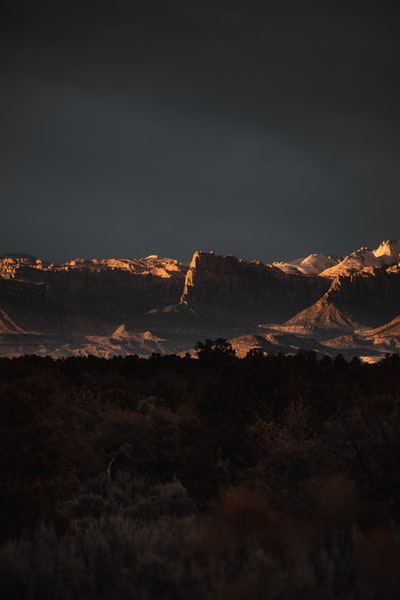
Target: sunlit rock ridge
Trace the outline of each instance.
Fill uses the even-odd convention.
[[[156,352],[183,352],[192,349],[197,341],[210,337],[224,337],[230,340],[238,355],[242,356],[253,347],[260,347],[267,353],[313,350],[321,355],[342,353],[346,356],[358,355],[368,360],[375,360],[400,348],[400,241],[386,240],[374,249],[362,247],[345,256],[314,254],[293,260],[265,264],[258,260],[246,261],[231,255],[220,256],[210,252],[196,251],[189,265],[174,259],[153,255],[142,258],[76,258],[59,264],[26,254],[8,254],[0,257],[0,356],[15,356],[32,353],[57,357],[92,354],[106,357],[136,353],[144,356]]]

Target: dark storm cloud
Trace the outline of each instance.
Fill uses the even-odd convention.
[[[397,167],[399,156],[399,42],[390,10],[382,3],[371,9],[363,5],[302,2],[172,2],[15,2],[2,22],[2,79],[1,200],[3,208],[0,251],[22,250],[61,260],[76,255],[141,255],[155,252],[187,259],[196,247],[268,260],[291,257],[313,251],[346,252],[361,244],[376,244],[384,237],[400,238],[397,228],[400,179]]]

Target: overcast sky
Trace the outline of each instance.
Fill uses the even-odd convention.
[[[14,1],[0,21],[0,206],[0,253],[23,252],[58,261],[76,257],[144,256],[152,253],[187,260],[196,248],[264,260],[289,259],[315,252],[345,254],[362,245],[376,247],[382,239],[400,239],[400,37],[392,3],[284,1],[208,0]]]

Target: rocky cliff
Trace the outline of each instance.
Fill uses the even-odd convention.
[[[376,326],[392,319],[400,313],[400,269],[397,265],[388,267],[367,267],[358,272],[352,273],[348,276],[340,276],[333,281],[325,296],[328,303],[332,304],[341,310],[351,315],[352,319],[366,326]]]
[[[385,241],[374,251],[362,248],[343,258],[318,254],[286,263],[264,264],[260,261],[245,261],[232,256],[218,256],[211,252],[195,252],[189,266],[176,260],[151,256],[139,259],[75,259],[62,264],[51,263],[28,255],[9,255],[0,257],[0,354],[11,356],[26,353],[50,354],[54,356],[67,356],[71,354],[98,354],[104,356],[129,353],[176,352],[191,348],[199,340],[218,337],[233,338],[242,354],[253,342],[265,351],[293,352],[300,349],[315,349],[318,353],[350,352],[375,357],[400,347],[398,320],[400,313],[400,242]]]
[[[259,261],[246,262],[233,256],[218,256],[213,253],[195,252],[186,275],[181,301],[203,316],[220,320],[236,322],[239,317],[243,323],[256,323],[271,319],[281,321],[291,316],[314,302],[328,290],[330,281],[320,277],[306,277],[299,274],[287,274],[272,265],[266,265]]]
[[[175,260],[163,259],[153,256],[142,259],[116,259],[87,261],[83,259],[76,259],[63,264],[47,263],[28,255],[5,256],[0,259],[0,306],[23,330],[31,332],[43,332],[47,334],[102,334],[112,330],[122,323],[134,324],[138,318],[150,309],[179,302],[187,266]]]

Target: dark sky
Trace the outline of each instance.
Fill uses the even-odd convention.
[[[315,251],[344,254],[364,244],[374,248],[383,239],[400,239],[400,38],[393,3],[341,2],[185,0],[111,1],[13,1],[0,19],[0,156],[0,253],[19,251],[58,261],[76,257],[142,256],[154,253],[187,260],[196,248],[268,261],[303,256]]]

